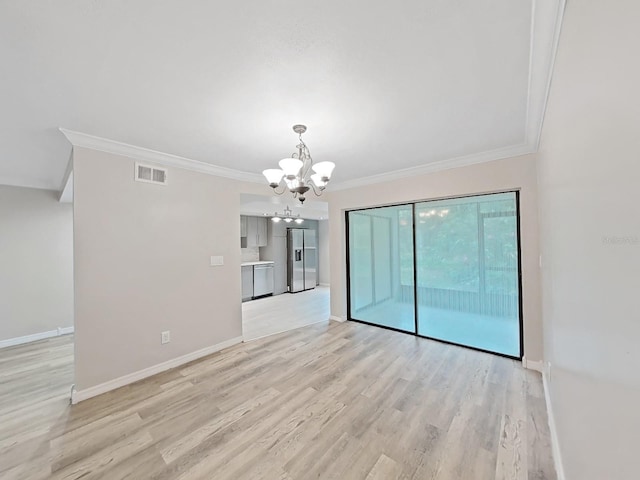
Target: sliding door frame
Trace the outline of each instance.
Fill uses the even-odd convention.
[[[518,360],[522,360],[524,353],[524,329],[523,314],[522,269],[521,229],[520,206],[520,189],[515,189],[484,193],[460,195],[389,204],[345,210],[346,275],[347,320],[394,331],[447,344],[458,346],[507,358]],[[519,335],[519,354],[515,356],[432,337],[418,334],[418,292],[416,258],[416,233],[415,214],[416,204],[426,202],[496,195],[504,193],[514,193],[515,201],[517,251],[518,307]],[[349,224],[349,213],[396,206],[411,206],[412,216],[413,278],[414,312],[414,328],[413,332],[353,318],[352,313],[351,290],[351,274]]]

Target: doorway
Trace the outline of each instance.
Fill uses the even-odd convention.
[[[505,192],[350,211],[346,214],[347,228],[348,314],[350,320],[358,321],[514,358],[522,358],[521,284],[518,192]]]

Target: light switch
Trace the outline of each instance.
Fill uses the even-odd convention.
[[[211,256],[210,259],[210,265],[213,266],[220,266],[224,265],[224,260],[223,256]]]

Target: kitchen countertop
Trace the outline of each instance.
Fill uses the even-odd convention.
[[[274,264],[274,261],[254,261],[250,262],[243,262],[242,261],[241,266],[252,266],[257,265]]]

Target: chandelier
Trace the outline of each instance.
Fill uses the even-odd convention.
[[[300,218],[300,213],[294,216],[291,210],[288,205],[287,205],[283,213],[279,214],[280,213],[275,212],[273,217],[270,219],[274,222],[279,222],[282,220],[287,223],[293,222],[294,220],[296,224],[300,224],[304,222],[304,219]]]
[[[287,189],[302,204],[305,200],[305,194],[311,189],[317,197],[321,195],[330,179],[335,163],[328,161],[314,163],[308,148],[302,139],[302,135],[308,128],[304,125],[294,125],[293,130],[299,135],[299,143],[296,147],[297,151],[288,158],[279,161],[279,169],[267,169],[262,172],[269,184],[277,195],[282,195]],[[284,178],[284,185],[282,191],[277,190]]]

